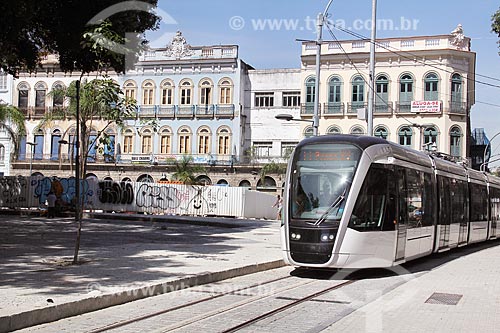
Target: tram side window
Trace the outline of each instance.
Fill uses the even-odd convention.
[[[477,184],[470,184],[471,196],[471,222],[478,221],[487,221],[487,209],[488,203],[487,194],[487,190],[485,186]]]
[[[491,192],[490,201],[491,199],[491,217],[492,221],[496,221],[496,222],[500,221],[500,189],[496,188],[493,188]]]
[[[422,199],[423,195],[423,180],[421,176],[421,172],[411,169],[407,169],[406,175],[407,183],[407,199],[408,221],[407,228],[414,228],[421,227],[422,225],[423,209],[422,205],[423,203]]]
[[[442,176],[438,176],[438,182],[439,200],[440,204],[439,215],[439,225],[449,225],[451,217],[451,206],[449,193],[450,185],[450,179]]]
[[[451,198],[450,202],[451,206],[451,223],[461,223],[466,221],[467,210],[466,209],[466,201],[465,182],[460,180],[454,179],[450,179],[450,184],[448,192]]]
[[[423,206],[422,213],[422,226],[432,226],[434,223],[434,214],[436,206],[434,195],[434,190],[432,178],[432,174],[428,173],[423,174],[424,179],[423,194],[422,202]]]
[[[394,230],[394,224],[396,208],[396,200],[394,178],[394,172],[391,166],[376,165],[372,165],[365,179],[357,200],[349,223],[349,227],[358,231],[364,232],[369,231]]]

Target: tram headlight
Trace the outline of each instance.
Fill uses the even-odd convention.
[[[335,237],[333,234],[322,234],[321,237],[321,241],[324,242],[333,241]]]
[[[294,240],[299,240],[301,239],[301,235],[297,233],[292,233],[291,235],[291,239]]]

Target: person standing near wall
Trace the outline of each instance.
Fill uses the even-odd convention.
[[[273,206],[271,207],[276,207],[278,208],[277,217],[278,220],[281,220],[282,209],[283,201],[280,195],[278,194],[276,198],[276,200]]]
[[[50,191],[47,197],[48,209],[47,219],[48,218],[54,218],[55,216],[56,205],[57,197],[54,193],[55,192]]]

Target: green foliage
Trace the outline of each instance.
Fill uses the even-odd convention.
[[[19,143],[18,140],[19,137],[25,135],[26,131],[25,124],[25,117],[23,113],[19,111],[16,107],[9,105],[4,104],[0,104],[0,128],[5,129],[10,137],[14,143],[15,149],[17,153]]]
[[[499,38],[500,36],[500,10],[499,8],[492,16],[492,25],[491,23],[492,32],[496,33]],[[500,41],[496,42],[500,45]]]
[[[90,151],[90,136],[92,132],[96,137],[96,150],[102,153],[104,144],[109,143],[109,137],[105,134],[110,125],[115,124],[119,127],[123,127],[125,119],[135,117],[137,109],[135,101],[126,99],[120,87],[116,82],[109,78],[103,78],[89,81],[84,80],[81,84],[80,90],[79,111],[79,117],[81,129],[80,142],[80,153],[82,164],[82,174],[86,174],[86,164],[88,155]],[[46,114],[40,123],[40,127],[49,127],[54,120],[67,119],[76,119],[77,97],[77,91],[76,80],[70,84],[68,88],[55,90],[49,93],[55,96],[62,96],[70,102],[68,108],[56,108],[51,112]],[[101,129],[96,133],[92,130],[97,127]],[[99,121],[99,126],[95,126],[95,121]]]
[[[87,73],[102,69],[104,67],[112,68],[118,72],[125,72],[125,55],[101,46],[96,41],[109,41],[119,44],[127,45],[121,52],[126,49],[135,54],[145,45],[144,31],[158,29],[160,18],[150,11],[145,11],[138,8],[132,8],[133,3],[147,4],[156,7],[158,0],[142,0],[138,2],[126,2],[128,10],[121,12],[123,5],[110,11],[111,16],[97,25],[93,26],[89,24],[95,16],[114,5],[123,4],[123,0],[93,0],[79,1],[69,0],[65,1],[55,0],[40,1],[36,0],[1,0],[0,8],[0,67],[12,74],[16,74],[20,69],[34,71],[39,64],[41,57],[48,53],[55,53],[59,55],[60,65],[63,71],[81,71]],[[92,37],[100,35],[101,39]]]
[[[286,168],[287,168],[286,164],[282,163],[277,163],[273,161],[271,161],[271,162],[263,166],[261,170],[260,176],[261,182],[264,182],[265,177],[269,174],[275,174],[282,175],[286,173]]]
[[[183,155],[181,159],[174,162],[175,171],[172,176],[174,180],[182,181],[185,184],[190,185],[196,183],[196,174],[205,173],[205,169],[201,166],[193,163],[193,157],[188,155]]]

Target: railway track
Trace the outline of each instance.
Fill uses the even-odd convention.
[[[118,332],[121,328],[125,330],[134,325],[140,325],[144,322],[163,315],[170,315],[175,316],[174,311],[200,306],[204,306],[217,299],[232,295],[238,295],[243,299],[229,301],[221,306],[215,306],[209,310],[202,313],[194,314],[187,318],[176,321],[169,325],[162,325],[159,318],[154,333],[178,331],[189,331],[202,321],[215,321],[221,323],[220,332],[235,332],[253,325],[287,310],[353,283],[354,280],[341,281],[329,280],[327,288],[324,287],[325,281],[313,279],[305,279],[289,275],[257,283],[234,290],[220,293],[182,304],[163,309],[94,329],[87,333],[98,333],[114,330]],[[260,301],[267,305],[272,304],[271,310],[263,307],[262,312],[255,312],[251,318],[239,318],[237,323],[229,322],[226,329],[220,318],[228,313],[233,313],[248,306],[260,307]],[[307,293],[296,298],[282,297],[288,293],[299,294]],[[262,286],[269,286],[263,293]],[[282,304],[285,299],[287,304]],[[261,288],[254,292],[256,288]]]

